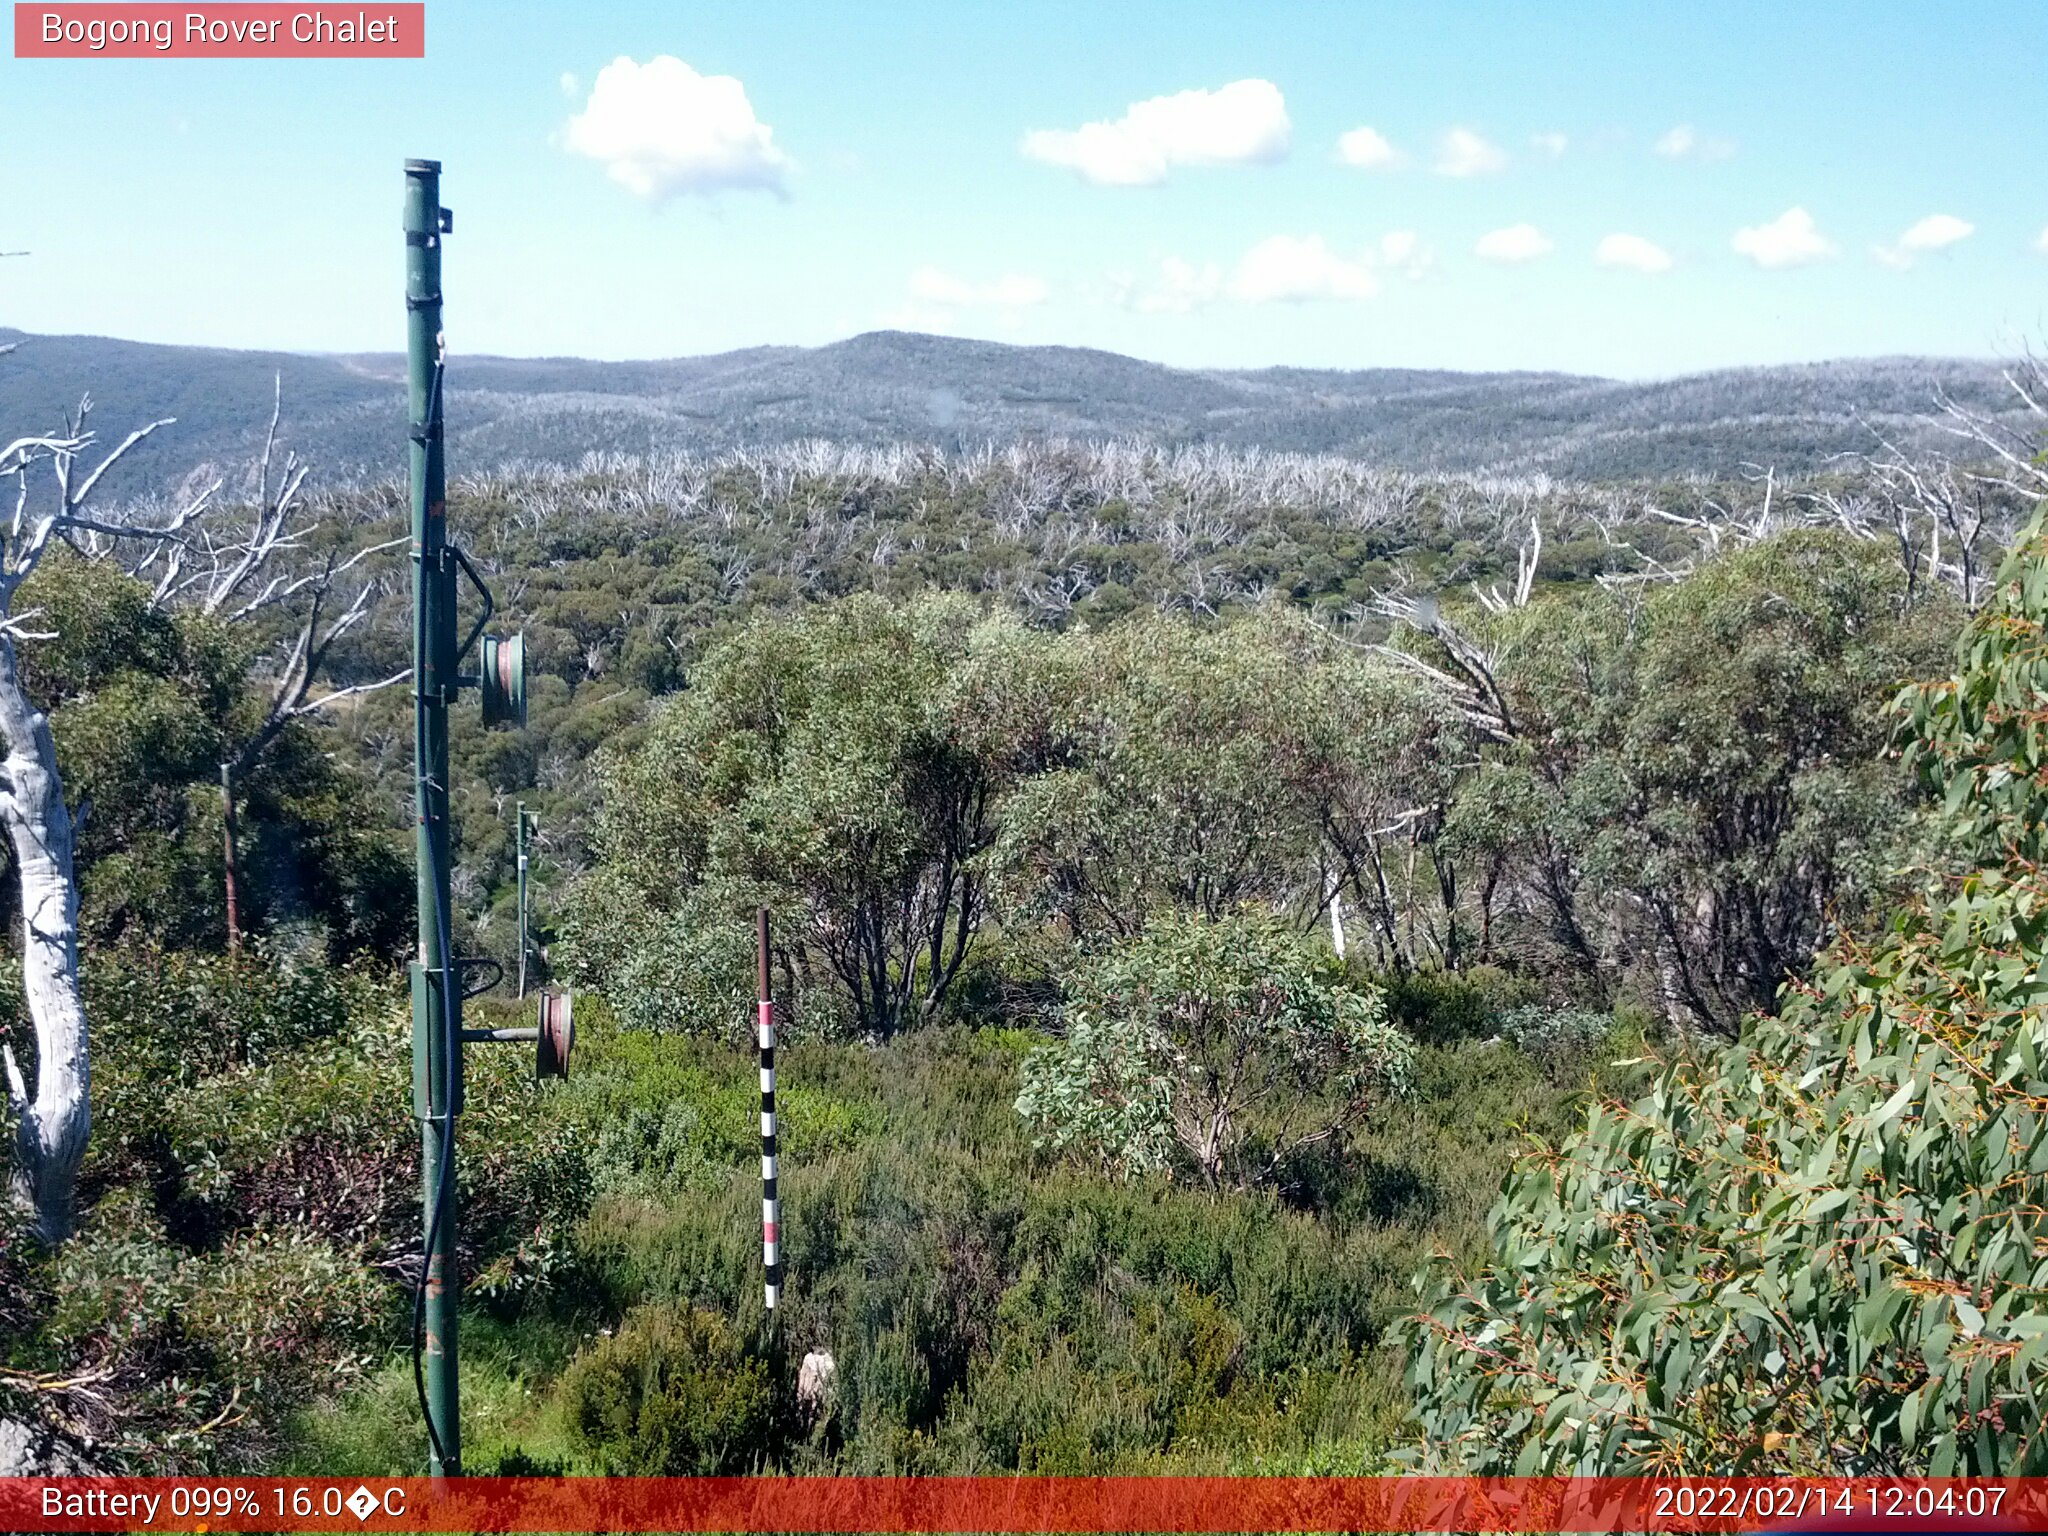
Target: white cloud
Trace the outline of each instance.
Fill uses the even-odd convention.
[[[1735,153],[1735,144],[1729,139],[1701,136],[1691,125],[1681,124],[1670,129],[1654,143],[1653,152],[1665,158],[1707,161],[1727,159]]]
[[[974,283],[932,266],[923,266],[912,273],[909,283],[910,297],[915,302],[952,308],[989,307],[1011,309],[1026,307],[1044,302],[1050,294],[1046,283],[1039,278],[1018,274],[1005,274],[985,283]]]
[[[1483,259],[1503,263],[1517,264],[1537,259],[1551,252],[1554,244],[1532,224],[1522,223],[1488,232],[1475,243],[1474,253]]]
[[[1905,230],[1894,244],[1872,246],[1872,254],[1881,264],[1899,270],[1910,268],[1918,255],[1947,248],[1969,237],[1976,230],[1973,224],[1951,215],[1935,214],[1921,219]]]
[[[1211,303],[1223,293],[1224,279],[1221,269],[1212,262],[1199,267],[1179,257],[1168,257],[1161,262],[1158,280],[1152,287],[1141,289],[1127,277],[1117,284],[1116,302],[1143,313],[1186,313]]]
[[[1669,270],[1673,264],[1671,256],[1661,247],[1642,237],[1621,232],[1604,236],[1596,248],[1594,260],[1600,266],[1628,269],[1645,273],[1659,273]]]
[[[1507,158],[1503,151],[1471,129],[1458,127],[1447,131],[1441,139],[1434,168],[1439,174],[1455,177],[1470,177],[1498,172],[1506,166]]]
[[[1533,147],[1549,158],[1554,159],[1562,158],[1569,145],[1568,136],[1561,132],[1545,132],[1533,135],[1531,142]]]
[[[562,95],[569,98],[573,98],[580,92],[580,82],[578,76],[571,72],[564,72],[559,77],[558,84]]]
[[[1119,120],[1087,123],[1075,130],[1036,130],[1026,134],[1021,147],[1024,156],[1075,170],[1086,179],[1100,185],[1150,185],[1163,181],[1174,166],[1273,163],[1286,156],[1292,132],[1281,91],[1269,81],[1254,78],[1237,81],[1213,91],[1191,90],[1133,103]]]
[[[1331,251],[1320,236],[1298,237],[1277,234],[1253,246],[1240,261],[1230,283],[1230,294],[1247,303],[1369,298],[1378,291],[1378,279],[1363,260],[1348,260]]]
[[[1954,244],[1970,236],[1976,228],[1973,224],[1951,215],[1934,214],[1917,221],[1902,234],[1898,243],[1901,248],[1917,252],[1937,250]]]
[[[563,142],[569,150],[605,164],[609,177],[638,196],[658,201],[674,194],[756,189],[780,193],[791,162],[773,143],[773,130],[757,119],[741,82],[730,76],[704,76],[676,57],[661,54],[642,64],[622,55],[599,72],[583,111],[569,120]]]
[[[1434,264],[1434,251],[1422,242],[1418,234],[1411,230],[1395,230],[1382,235],[1376,251],[1377,264],[1384,268],[1398,271],[1412,279],[1422,275]]]
[[[1340,135],[1337,147],[1338,157],[1343,163],[1356,168],[1371,170],[1392,168],[1402,163],[1405,158],[1382,134],[1369,126],[1360,126]]]
[[[1024,326],[1027,311],[1050,297],[1047,284],[1039,278],[1021,274],[1005,274],[984,282],[974,282],[928,264],[913,271],[907,283],[908,299],[880,316],[884,327],[938,334],[966,334],[1017,331]]]
[[[1739,230],[1732,239],[1733,249],[1753,260],[1758,266],[1769,269],[1788,268],[1829,258],[1838,253],[1834,244],[1821,235],[1810,214],[1802,207],[1795,206],[1769,223]]]
[[[1682,158],[1693,150],[1697,140],[1696,132],[1689,125],[1680,125],[1671,129],[1658,140],[1653,147],[1653,153],[1669,158]]]
[[[2048,256],[2048,225],[2044,227],[2034,243],[2034,250],[2038,253]]]
[[[1334,251],[1321,236],[1273,235],[1248,249],[1228,274],[1214,262],[1198,266],[1177,256],[1162,260],[1155,282],[1144,287],[1126,275],[1112,280],[1112,295],[1116,303],[1143,313],[1186,313],[1225,298],[1244,304],[1368,299],[1380,290],[1382,273],[1418,279],[1433,267],[1434,253],[1412,229],[1389,231],[1354,256]]]

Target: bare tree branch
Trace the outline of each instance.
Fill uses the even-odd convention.
[[[1399,587],[1375,594],[1361,611],[1397,622],[1434,641],[1442,653],[1445,665],[1436,665],[1398,646],[1374,643],[1367,648],[1439,689],[1468,723],[1488,739],[1505,744],[1517,738],[1515,724],[1508,701],[1495,676],[1496,658],[1481,644],[1444,618],[1434,595],[1410,593]]]

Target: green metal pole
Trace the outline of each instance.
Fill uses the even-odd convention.
[[[517,805],[517,887],[519,955],[518,970],[518,996],[523,999],[527,995],[530,939],[528,892],[528,817],[522,800]]]
[[[460,1475],[457,1311],[461,1289],[457,1263],[453,1125],[461,1097],[459,1002],[448,944],[450,859],[448,707],[456,688],[455,567],[447,552],[442,424],[441,236],[448,222],[439,202],[439,162],[408,160],[404,212],[406,243],[411,516],[414,571],[418,912],[418,956],[412,986],[415,1113],[421,1122],[423,1183],[427,1245],[423,1311],[423,1366],[432,1473]]]

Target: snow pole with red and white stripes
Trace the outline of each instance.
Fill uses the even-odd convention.
[[[758,984],[757,1024],[760,1065],[763,1198],[762,1203],[762,1235],[765,1305],[771,1313],[777,1306],[781,1284],[779,1220],[777,1131],[775,1097],[775,1026],[770,977],[770,913],[765,905],[757,911]]]

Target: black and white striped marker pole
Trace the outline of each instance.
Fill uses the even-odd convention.
[[[758,909],[758,1002],[757,1025],[760,1067],[763,1199],[762,1204],[762,1233],[765,1305],[771,1313],[777,1306],[781,1283],[779,1220],[777,1131],[775,1097],[775,1023],[770,978],[770,913],[765,906]]]

